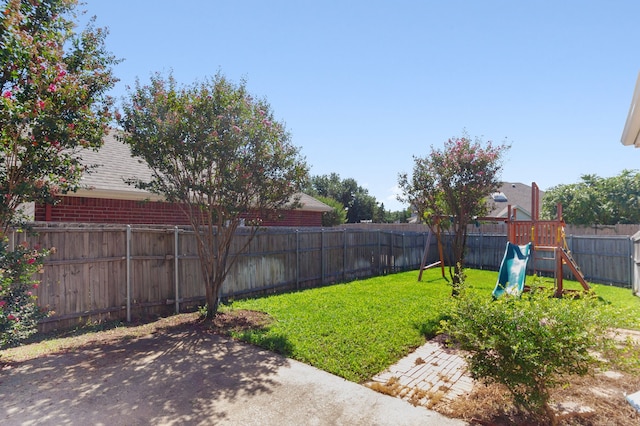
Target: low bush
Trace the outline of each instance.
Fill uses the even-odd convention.
[[[42,258],[49,254],[49,250],[43,250],[37,247],[31,247],[28,243],[24,242],[11,249],[6,238],[0,241],[0,349],[17,345],[37,331],[37,322],[46,316],[45,312],[37,306],[34,290],[40,282],[33,277],[42,269]]]
[[[535,289],[531,292],[525,293],[519,298],[506,296],[494,301],[489,297],[465,290],[452,306],[447,320],[442,322],[443,331],[464,350],[468,352],[469,370],[473,377],[486,383],[499,383],[505,385],[513,396],[515,404],[528,412],[554,419],[553,413],[549,406],[551,389],[563,382],[563,377],[574,374],[585,375],[598,363],[593,350],[604,344],[611,318],[602,302],[592,295],[585,294],[578,298],[554,298],[549,290]]]

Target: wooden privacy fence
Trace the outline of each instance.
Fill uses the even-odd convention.
[[[72,325],[80,321],[108,318],[129,319],[147,314],[193,309],[204,302],[204,291],[193,231],[185,227],[153,227],[110,225],[92,225],[38,224],[34,228],[38,235],[13,234],[14,244],[24,239],[45,247],[56,247],[57,251],[46,259],[40,285],[36,291],[39,305],[54,312],[42,324],[43,330]],[[428,233],[353,229],[273,228],[261,229],[232,268],[223,286],[221,296],[225,299],[297,290],[419,268]],[[588,281],[630,287],[632,280],[632,242],[628,237],[568,236],[567,242]],[[506,235],[470,234],[468,240],[466,266],[475,268],[497,270],[504,254]],[[231,250],[242,248],[249,231],[240,229]],[[439,259],[434,237],[429,252],[429,264]]]
[[[153,227],[110,225],[79,225],[49,224],[32,228],[37,234],[15,233],[11,237],[14,244],[24,240],[45,247],[55,247],[56,251],[45,259],[41,282],[36,291],[39,305],[52,311],[52,315],[41,323],[43,330],[69,326],[81,321],[114,318],[129,319],[147,314],[191,309],[204,302],[205,287],[202,281],[194,233],[188,227]],[[221,298],[230,298],[296,290],[419,268],[427,234],[337,229],[295,229],[274,227],[261,229],[232,268],[223,286]],[[243,246],[249,234],[248,230],[239,229],[231,251]]]

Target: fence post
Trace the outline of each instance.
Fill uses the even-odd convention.
[[[480,247],[480,269],[483,270],[484,268],[484,240],[483,235],[484,237],[483,231],[484,230],[480,229],[480,239],[479,243]]]
[[[126,310],[127,322],[131,322],[131,242],[132,236],[131,225],[127,225],[126,228],[126,300],[127,298],[126,306]]]
[[[634,246],[634,242],[633,237],[629,237],[628,241],[629,243],[627,246],[629,263],[629,267],[627,273],[627,279],[629,286],[632,290],[633,293],[635,289],[634,286],[634,273],[635,265]]]
[[[324,228],[322,229],[321,230],[321,285],[324,285],[325,281],[325,253],[324,236],[325,232]]]
[[[378,272],[378,276],[382,275],[382,269],[381,248],[381,241],[380,232],[381,232],[378,228],[377,233],[377,254]]]
[[[179,231],[177,225],[174,228],[174,270],[175,292],[175,313],[178,314],[180,313],[179,288]]]
[[[402,271],[406,271],[408,269],[407,266],[408,263],[406,253],[406,240],[405,235],[406,235],[403,231],[402,236],[402,251],[404,259],[401,268]]]
[[[296,241],[296,254],[295,258],[296,266],[296,290],[300,290],[300,234],[299,229],[295,229]]]
[[[343,230],[343,265],[342,282],[346,281],[347,263],[347,230],[345,227]]]

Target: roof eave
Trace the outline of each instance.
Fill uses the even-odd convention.
[[[104,189],[97,188],[93,189],[80,188],[75,192],[66,193],[65,196],[74,197],[101,198],[99,199],[111,199],[141,201],[165,201],[165,198],[159,195],[143,191],[128,191]]]
[[[628,114],[623,131],[621,139],[621,143],[626,146],[634,145],[636,147],[640,147],[640,74],[639,72],[634,90],[632,99]]]

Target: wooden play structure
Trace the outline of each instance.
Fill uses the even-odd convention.
[[[509,205],[507,217],[488,217],[478,218],[479,221],[498,222],[505,222],[507,226],[507,238],[510,243],[520,246],[524,246],[531,243],[531,257],[534,273],[543,272],[553,272],[555,280],[555,296],[561,296],[565,291],[563,284],[563,268],[566,264],[576,279],[582,286],[585,291],[591,290],[589,285],[567,246],[564,230],[565,225],[562,215],[562,204],[557,204],[557,215],[555,220],[539,220],[540,192],[539,188],[535,182],[532,185],[531,220],[518,220],[516,216],[517,211]],[[440,266],[442,270],[442,276],[445,278],[443,252],[440,235],[436,235],[440,261],[426,265],[432,234],[431,231],[428,236],[420,269],[418,281],[421,280],[423,271],[432,267]],[[440,227],[436,226],[437,231]]]
[[[569,251],[566,241],[564,230],[565,223],[562,217],[562,205],[558,202],[556,220],[539,220],[539,214],[540,198],[538,185],[534,182],[532,186],[531,220],[517,220],[515,208],[512,212],[511,206],[508,207],[508,216],[506,220],[508,231],[508,239],[512,244],[521,245],[531,243],[534,274],[541,271],[554,272],[555,280],[555,296],[561,296],[565,291],[563,284],[563,266],[567,265],[574,276],[586,292],[591,289],[579,267]],[[538,266],[545,261],[550,261],[555,265],[551,268],[545,268]]]

